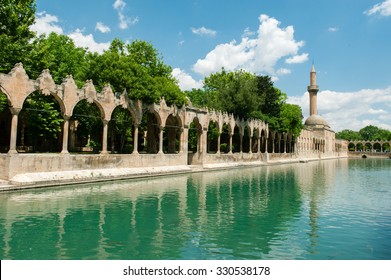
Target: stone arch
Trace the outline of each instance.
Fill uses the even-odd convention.
[[[365,151],[370,151],[370,153],[373,149],[373,146],[371,142],[367,141],[366,143],[365,141],[364,148],[365,146]]]
[[[267,142],[268,140],[266,136],[266,132],[263,128],[261,131],[260,138],[261,136],[260,151],[262,153],[266,153],[267,151]]]
[[[267,138],[268,139],[267,148],[267,152],[269,153],[273,153],[275,152],[275,148],[274,141],[275,141],[276,133],[271,131],[269,131],[269,134]]]
[[[229,153],[230,151],[230,144],[231,132],[232,130],[230,124],[225,123],[222,125],[220,137],[221,138],[220,151],[223,153]]]
[[[201,135],[203,131],[203,130],[198,117],[194,117],[190,123],[189,127],[188,140],[188,150],[189,152],[198,153],[200,152]]]
[[[240,127],[237,125],[235,125],[233,130],[232,141],[232,145],[231,150],[233,153],[237,153],[241,152],[242,139],[242,135]]]
[[[178,115],[170,114],[167,118],[165,122],[164,134],[163,143],[163,149],[165,153],[174,154],[180,152],[180,146],[181,148],[180,142],[182,129],[182,125],[180,117]]]
[[[380,142],[374,142],[373,145],[373,150],[376,152],[381,152],[383,151],[382,146]]]
[[[385,152],[387,151],[390,152],[390,149],[391,143],[385,142],[383,142],[382,145],[382,151]]]
[[[218,148],[218,143],[220,132],[220,130],[218,122],[213,120],[210,120],[208,125],[207,138],[207,152],[210,153],[217,153],[219,149]]]
[[[38,91],[34,91],[25,98],[19,117],[17,139],[18,152],[60,152],[62,145],[62,124],[64,120],[58,100],[55,95],[49,94],[43,94]]]
[[[88,99],[84,98],[79,100],[72,109],[72,115],[69,121],[69,150],[73,152],[92,152],[96,153],[102,149],[102,140],[103,123],[102,119],[103,115],[103,112],[96,102],[90,102]]]
[[[352,142],[351,141],[348,145],[348,150],[351,151],[356,151],[356,144]]]
[[[252,141],[252,145],[251,149],[252,153],[258,153],[259,150],[260,152],[260,132],[259,128],[254,128],[253,132]]]
[[[251,134],[251,128],[247,125],[245,125],[243,129],[242,144],[242,152],[245,153],[249,153],[251,150],[250,144]]]
[[[136,137],[134,127],[134,120],[130,111],[130,110],[121,106],[116,106],[112,111],[109,123],[108,132],[108,140],[109,150],[113,153],[126,154],[130,154],[134,149],[134,137]]]
[[[11,128],[11,123],[12,117],[9,105],[10,104],[10,100],[8,94],[4,93],[1,89],[1,86],[0,88],[0,132],[1,130],[0,137],[0,153],[5,153],[9,151],[10,144]]]
[[[147,110],[143,113],[139,133],[142,137],[141,141],[139,141],[141,150],[139,151],[150,154],[155,154],[159,152],[161,147],[163,132],[163,127],[161,127],[161,120],[159,114],[154,110]]]

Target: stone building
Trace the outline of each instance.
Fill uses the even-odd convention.
[[[33,80],[28,77],[22,64],[17,64],[9,74],[0,74],[0,89],[7,99],[10,111],[0,115],[0,180],[12,180],[16,175],[43,172],[63,172],[79,170],[91,170],[177,166],[205,166],[213,164],[242,164],[246,162],[261,163],[276,160],[299,160],[303,158],[317,158],[347,156],[347,147],[343,142],[335,140],[335,134],[321,117],[316,115],[316,96],[318,89],[316,85],[316,75],[314,67],[311,72],[311,81],[308,89],[311,96],[311,116],[306,120],[305,127],[299,138],[295,139],[291,134],[271,131],[265,122],[258,120],[244,120],[227,113],[189,106],[168,106],[163,98],[159,104],[144,104],[139,100],[129,100],[126,91],[120,94],[114,94],[110,86],[105,87],[98,93],[92,81],[87,81],[82,88],[78,88],[72,76],[68,76],[61,85],[55,84],[48,70],[44,70],[37,80]],[[62,119],[62,129],[58,136],[58,151],[48,153],[37,150],[35,146],[25,146],[23,118],[19,118],[26,105],[26,99],[33,94],[51,97],[58,106]],[[94,105],[101,122],[97,132],[100,137],[98,154],[90,153],[86,144],[92,139],[79,139],[77,132],[80,124],[74,117],[75,109],[82,101]],[[129,145],[131,149],[119,154],[115,144],[112,123],[115,110],[121,110],[128,115],[132,129],[132,141]],[[189,135],[195,136],[196,142],[192,147],[189,142]],[[217,135],[212,135],[212,131],[217,131]]]

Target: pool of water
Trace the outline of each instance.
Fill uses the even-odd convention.
[[[6,193],[0,193],[0,259],[255,259],[364,259],[391,259],[391,159],[344,159],[274,166],[248,168],[126,181],[81,185]]]

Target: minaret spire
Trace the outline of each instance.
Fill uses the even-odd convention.
[[[313,62],[310,74],[310,84],[308,87],[309,96],[310,102],[310,116],[312,115],[316,115],[317,113],[317,94],[319,90],[319,88],[317,84],[316,83],[316,73],[314,65],[314,63]]]

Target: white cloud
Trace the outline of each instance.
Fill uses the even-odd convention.
[[[119,21],[119,25],[120,29],[126,29],[131,25],[135,25],[137,22],[138,24],[139,18],[137,17],[127,17],[124,13],[124,9],[125,11],[126,3],[123,1],[125,0],[116,0],[113,5],[114,9],[117,10]]]
[[[190,90],[194,88],[200,88],[203,86],[203,82],[201,81],[197,81],[184,71],[179,68],[175,68],[172,70],[172,74],[174,78],[178,80],[179,86],[181,89],[182,90]]]
[[[277,70],[277,74],[280,75],[286,75],[291,73],[291,70],[289,69],[283,68],[281,68]]]
[[[267,72],[266,73],[274,76],[276,73],[275,66],[280,59],[291,56],[292,63],[302,63],[308,59],[308,54],[298,54],[300,48],[304,45],[304,41],[296,41],[294,38],[294,30],[292,26],[284,28],[280,28],[280,22],[266,15],[259,16],[260,25],[257,34],[257,38],[251,39],[246,36],[241,38],[241,42],[238,43],[234,40],[228,43],[217,45],[213,50],[208,53],[204,59],[199,59],[193,67],[194,71],[202,75],[206,76],[214,72],[218,71],[223,67],[228,70],[232,70],[243,69],[250,72],[259,73]],[[250,34],[248,28],[243,32],[248,35]]]
[[[96,25],[95,30],[97,30],[101,32],[102,33],[108,33],[112,30],[110,28],[101,22],[97,22]]]
[[[59,34],[63,34],[63,29],[57,24],[59,21],[57,17],[57,16],[52,15],[48,14],[45,12],[41,12],[36,15],[36,18],[34,24],[29,28],[33,31],[36,32],[38,36],[42,34],[49,34],[53,32]]]
[[[330,32],[335,32],[339,31],[339,28],[337,27],[329,27],[328,30]]]
[[[216,36],[217,32],[215,30],[204,28],[206,27],[203,27],[199,28],[191,28],[193,34],[199,35],[203,36],[203,35],[207,36],[211,36],[212,37]]]
[[[113,5],[114,9],[118,10],[122,10],[126,7],[126,3],[122,0],[116,0],[114,4]]]
[[[336,131],[340,131],[344,129],[350,129],[356,131],[370,124],[386,129],[391,129],[391,87],[384,89],[365,89],[354,92],[339,92],[327,90],[318,93],[318,114],[325,118],[329,123],[332,129]],[[301,96],[288,97],[288,102],[301,106],[305,118],[308,117],[309,107],[309,100],[308,93],[305,93]]]
[[[305,62],[308,60],[308,53],[304,53],[300,55],[296,55],[292,57],[286,59],[285,62],[288,64],[297,64]]]
[[[71,38],[74,42],[76,46],[89,49],[89,51],[101,53],[105,50],[109,48],[111,42],[101,43],[96,42],[92,34],[85,35],[81,29],[77,29],[68,34],[65,34],[63,28],[58,25],[59,20],[56,16],[45,13],[47,12],[43,12],[37,14],[35,23],[29,28],[34,31],[39,35],[44,34],[49,34],[53,32],[59,34],[66,35]]]
[[[92,34],[84,35],[80,29],[76,29],[76,30],[69,34],[68,36],[74,41],[75,45],[79,46],[80,47],[87,48],[92,52],[103,53],[103,51],[109,48],[111,42],[101,43],[96,42]]]
[[[372,8],[364,12],[364,14],[368,15],[368,16],[376,14],[380,14],[382,16],[391,16],[391,0],[386,0],[382,2],[374,5]]]

